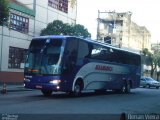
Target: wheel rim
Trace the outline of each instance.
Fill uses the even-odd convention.
[[[123,83],[122,92],[125,93],[129,93],[130,91],[130,83],[125,83],[124,85]]]
[[[74,90],[76,94],[79,94],[81,90],[80,86],[78,85],[79,84],[75,85],[75,90]]]

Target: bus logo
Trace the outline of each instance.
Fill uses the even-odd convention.
[[[110,66],[97,65],[96,65],[95,69],[98,70],[111,71],[114,69]]]

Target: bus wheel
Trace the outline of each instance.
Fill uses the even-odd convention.
[[[44,96],[51,96],[52,92],[51,90],[41,90],[41,92],[42,92]]]
[[[130,93],[131,91],[131,87],[130,82],[125,81],[122,87],[122,90],[120,90],[124,93]]]
[[[73,95],[76,97],[80,96],[81,94],[82,87],[80,83],[81,82],[76,82],[75,86],[74,87]]]

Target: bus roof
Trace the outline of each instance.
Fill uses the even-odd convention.
[[[58,38],[56,39],[60,38],[59,39],[70,37],[75,37],[73,36],[69,36],[57,35],[47,35],[45,36],[40,36],[32,38],[34,39],[40,39],[53,38]]]
[[[68,36],[64,35],[66,36],[62,35],[48,35],[46,36],[41,36],[32,38],[35,39],[45,39],[49,38],[60,39],[72,38],[76,38],[89,42],[87,43],[92,43],[101,45],[107,47],[118,50],[131,53],[135,54],[140,55],[140,53],[131,51],[124,49],[116,47],[106,43],[99,42],[95,40],[89,39],[85,39],[81,37],[72,36]]]

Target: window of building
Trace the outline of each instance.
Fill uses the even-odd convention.
[[[48,5],[63,12],[68,13],[68,0],[48,0]]]
[[[9,50],[9,55],[8,68],[24,68],[24,64],[26,56],[27,49],[19,48],[15,47],[11,47],[10,45]]]
[[[24,17],[11,13],[10,20],[10,25],[11,29],[16,30],[14,31],[18,31],[24,33],[28,33],[29,29],[29,19],[25,17]]]

